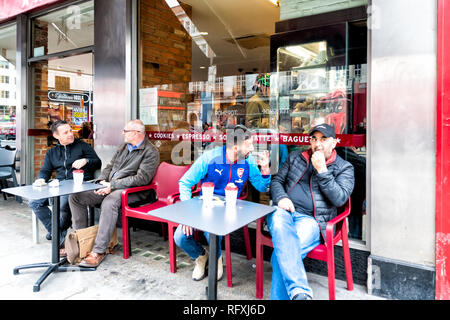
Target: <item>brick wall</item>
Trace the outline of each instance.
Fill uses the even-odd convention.
[[[141,60],[140,65],[141,75],[139,88],[152,87],[165,84],[172,84],[168,90],[186,93],[188,84],[191,79],[192,47],[192,39],[164,0],[142,0],[140,4],[140,54]],[[171,150],[178,142],[161,141],[161,145],[157,145],[160,152],[161,161],[171,162]],[[170,110],[158,110],[158,119],[170,118]],[[188,16],[191,16],[191,7],[181,3],[182,7]],[[159,126],[146,126],[146,130],[155,131],[160,130]],[[186,111],[184,111],[184,119],[186,119]],[[181,105],[186,107],[186,102]],[[169,129],[173,131],[176,127]]]
[[[33,63],[34,69],[34,76],[33,78],[35,91],[34,94],[34,128],[39,129],[48,129],[47,122],[48,124],[48,107],[49,103],[48,96],[48,61]],[[47,149],[47,137],[43,136],[34,137],[34,174],[33,178],[35,178],[43,164],[43,162]],[[47,44],[48,42],[48,25],[46,22],[37,20],[34,30],[34,43],[35,47],[44,46],[44,54],[47,54],[48,50]]]
[[[368,0],[280,0],[280,20],[285,20],[318,14],[340,10],[359,6],[368,5]]]

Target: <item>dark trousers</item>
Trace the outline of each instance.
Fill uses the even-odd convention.
[[[29,202],[29,205],[40,221],[41,221],[48,232],[51,233],[51,220],[52,213],[48,206],[51,205],[49,199],[40,199],[38,200],[33,200]],[[64,244],[65,237],[67,230],[71,225],[71,213],[68,201],[69,196],[65,195],[66,196],[60,196],[60,245]]]
[[[95,194],[94,191],[89,191],[70,195],[69,202],[72,213],[72,224],[74,229],[76,230],[88,227],[88,207],[91,206],[101,205],[101,211],[99,221],[99,227],[93,250],[93,252],[104,254],[108,246],[117,221],[118,214],[121,209],[121,195],[123,190],[115,190],[106,196]]]
[[[122,189],[118,189],[105,196],[96,194],[92,191],[84,192],[70,195],[69,202],[72,213],[72,225],[75,230],[88,227],[88,207],[91,206],[101,205],[101,208],[99,222],[99,227],[93,250],[93,252],[103,254],[106,250],[108,246],[117,221],[118,216],[122,206]],[[129,194],[129,203],[134,203],[140,201],[148,197],[148,193],[142,193],[138,194]]]

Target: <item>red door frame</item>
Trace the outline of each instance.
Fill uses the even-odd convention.
[[[436,235],[435,242],[436,265],[435,270],[436,290],[436,294],[435,298],[441,300],[450,300],[450,181],[450,0],[438,0],[437,33],[437,106],[436,129]]]

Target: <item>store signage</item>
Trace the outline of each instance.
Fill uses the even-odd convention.
[[[67,92],[53,91],[49,91],[48,93],[48,97],[51,101],[68,102],[74,102],[79,103],[82,99],[85,104],[90,101],[89,100],[89,94],[83,93],[73,93]]]
[[[226,134],[221,132],[217,133],[211,132],[171,132],[149,131],[147,133],[150,140],[184,141],[203,142],[219,142],[226,143]],[[256,133],[252,136],[254,144],[273,144],[296,145],[309,145],[310,143],[309,134],[268,133]],[[338,146],[344,146],[363,147],[366,143],[366,136],[363,134],[338,134],[336,137]]]
[[[158,125],[158,88],[143,88],[139,90],[139,102],[140,118],[145,125]]]
[[[81,126],[83,123],[84,122],[88,121],[87,117],[88,117],[87,109],[88,108],[83,105],[81,106],[74,106],[72,110],[72,123],[77,126]]]
[[[33,53],[34,51],[33,57],[43,56],[44,54],[44,48],[45,50],[44,46],[39,47],[35,48],[34,47]]]
[[[60,1],[61,0],[0,0],[0,20],[6,19],[28,11],[35,8],[48,4],[53,3]]]

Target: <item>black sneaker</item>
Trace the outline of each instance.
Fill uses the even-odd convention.
[[[51,239],[52,241],[52,237],[50,232],[49,231],[46,235],[46,239],[50,241]]]

